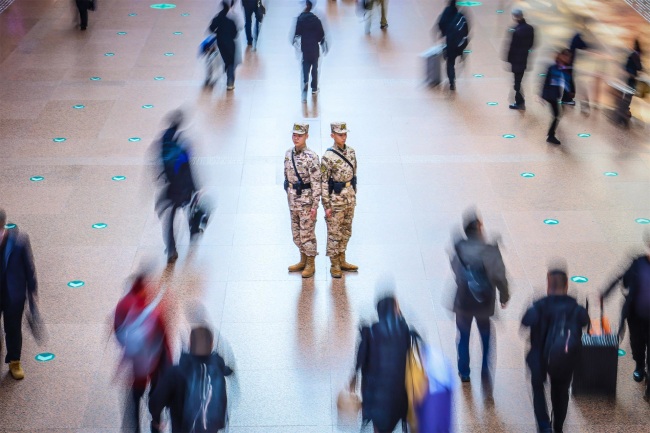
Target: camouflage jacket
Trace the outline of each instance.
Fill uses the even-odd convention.
[[[315,210],[318,207],[321,196],[321,177],[319,169],[320,164],[318,155],[313,151],[306,146],[303,150],[295,152],[294,157],[296,167],[304,184],[311,183],[311,189],[305,189],[299,197],[296,190],[290,187],[287,191],[288,201],[290,210],[304,210],[305,206]],[[292,161],[292,154],[295,148],[291,148],[285,153],[284,166],[284,176],[291,184],[295,184],[299,182],[298,177],[295,172]]]
[[[330,194],[328,188],[328,182],[331,177],[336,182],[349,182],[356,175],[357,167],[357,161],[354,149],[346,145],[344,149],[340,149],[334,144],[332,148],[343,155],[354,167],[354,169],[346,162],[332,151],[328,149],[322,157],[321,166],[322,190],[322,200],[324,209],[329,209],[333,207],[352,206],[356,206],[356,193],[351,185],[344,187],[340,194],[332,193]]]

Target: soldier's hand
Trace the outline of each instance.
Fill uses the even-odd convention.
[[[325,213],[326,218],[330,218],[332,213],[332,209],[327,209],[326,208]]]
[[[312,208],[310,212],[310,217],[312,220],[316,220],[317,216],[317,210],[316,208]]]

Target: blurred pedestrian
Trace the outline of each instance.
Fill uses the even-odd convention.
[[[586,309],[578,304],[575,298],[567,295],[568,279],[565,270],[553,269],[547,273],[547,296],[535,302],[526,312],[522,320],[522,325],[530,328],[530,349],[526,359],[530,371],[533,394],[534,412],[540,432],[562,432],[567,412],[569,399],[569,389],[579,356],[581,345],[582,328],[588,325],[589,317]],[[552,426],[548,413],[544,385],[547,375],[550,376],[552,412]]]
[[[650,384],[647,380],[647,375],[650,370],[650,250],[650,231],[645,238],[647,250],[646,254],[636,257],[623,274],[614,281],[602,295],[603,300],[609,296],[620,281],[627,290],[621,316],[620,336],[624,327],[624,320],[627,320],[629,330],[632,355],[635,362],[635,369],[633,373],[633,379],[639,383],[646,379],[645,399],[650,401]]]
[[[381,15],[380,20],[380,29],[385,31],[388,26],[386,15],[387,5],[388,0],[358,0],[358,8],[359,12],[363,15],[364,26],[366,35],[369,35],[372,24],[375,8],[379,6]]]
[[[306,97],[309,83],[310,73],[311,75],[311,86],[312,94],[315,95],[319,92],[318,70],[321,47],[325,55],[328,49],[322,22],[315,14],[311,12],[313,5],[311,1],[307,0],[305,8],[301,14],[297,17],[295,32],[293,38],[293,44],[299,44],[302,54],[302,100],[306,102]]]
[[[88,11],[95,11],[95,0],[74,0],[80,17],[80,31],[86,31],[88,24]]]
[[[350,238],[356,200],[357,178],[356,179],[357,163],[355,150],[346,144],[348,131],[346,122],[333,122],[331,126],[331,136],[334,141],[334,146],[328,148],[322,158],[321,165],[322,201],[325,212],[328,234],[326,252],[331,261],[330,273],[333,278],[341,278],[343,271],[357,271],[359,267],[346,261],[346,250]]]
[[[218,48],[224,62],[224,66],[227,78],[227,90],[234,90],[236,62],[238,58],[236,39],[239,31],[238,26],[233,16],[229,14],[231,8],[234,4],[234,0],[226,0],[222,2],[222,9],[213,19],[209,27],[210,31],[216,35]]]
[[[292,138],[294,146],[285,153],[284,166],[285,185],[290,210],[292,234],[295,245],[299,248],[301,258],[299,263],[289,266],[289,272],[297,272],[302,271],[302,278],[312,277],[315,272],[315,265],[314,261],[317,254],[317,242],[315,232],[315,228],[317,217],[317,212],[321,197],[321,186],[320,163],[318,155],[312,150],[308,148],[306,142],[308,138],[309,125],[305,123],[294,123]]]
[[[178,364],[165,371],[155,389],[150,395],[149,408],[152,415],[152,432],[157,433],[165,430],[161,423],[161,412],[166,408],[170,409],[171,433],[202,432],[217,432],[226,427],[227,417],[227,391],[225,378],[233,373],[232,369],[226,365],[223,358],[213,349],[214,339],[212,331],[205,327],[197,327],[191,330],[189,353],[182,353]]]
[[[514,76],[515,103],[510,105],[509,108],[519,110],[525,110],[525,101],[521,87],[524,74],[527,68],[527,62],[530,51],[534,44],[534,28],[525,21],[522,9],[513,9],[512,14],[513,19],[517,24],[512,30],[512,35],[507,55],[507,62],[511,64],[511,70]]]
[[[152,285],[151,276],[144,271],[136,275],[130,290],[117,304],[114,317],[114,332],[123,352],[119,367],[127,369],[131,374],[130,385],[126,399],[123,430],[135,427],[135,433],[140,433],[140,400],[145,397],[146,386],[150,384],[150,392],[155,389],[159,376],[164,369],[171,364],[172,356],[165,325],[160,308],[160,301],[165,292],[161,290],[153,301],[149,300],[148,286]]]
[[[263,8],[261,0],[242,0],[242,5],[245,21],[245,32],[248,46],[256,45],[259,34],[261,23],[262,14],[261,13],[261,9]],[[255,26],[253,31],[253,19],[255,19]]]
[[[174,221],[177,211],[186,207],[190,202],[193,195],[197,190],[192,173],[188,143],[183,139],[180,129],[184,122],[184,114],[178,110],[171,113],[168,118],[169,125],[160,139],[160,156],[162,168],[161,177],[163,181],[163,187],[156,204],[159,216],[163,221],[163,237],[165,242],[168,264],[176,261],[178,257],[174,235]]]
[[[618,106],[615,121],[622,126],[627,126],[631,117],[630,107],[632,100],[632,98],[637,88],[637,79],[638,75],[643,69],[643,65],[641,61],[641,57],[642,51],[640,45],[639,40],[635,39],[632,51],[627,58],[626,63],[624,68],[626,76],[626,83],[632,92],[624,92]]]
[[[25,373],[21,365],[22,339],[22,326],[25,303],[28,300],[30,312],[33,316],[38,317],[37,292],[37,279],[30,240],[27,234],[19,232],[17,228],[10,229],[6,228],[7,218],[4,210],[0,208],[0,314],[3,320],[6,348],[5,364],[9,364],[10,373],[15,380],[24,379]]]
[[[561,101],[562,105],[568,105],[575,106],[574,98],[576,93],[576,88],[574,76],[574,66],[578,49],[583,50],[588,49],[588,46],[583,39],[581,33],[577,32],[573,37],[570,43],[569,48],[570,55],[569,56],[569,61],[565,70],[566,75],[567,75],[569,91],[563,93]]]
[[[455,64],[456,58],[463,55],[463,51],[467,46],[469,41],[468,37],[469,31],[469,27],[465,16],[457,9],[456,0],[449,0],[448,5],[443,11],[438,22],[438,26],[441,34],[446,40],[446,45],[445,54],[447,65],[447,73],[450,85],[450,90],[454,91],[456,89],[455,84]]]
[[[472,212],[465,215],[464,220],[464,230],[466,238],[458,241],[454,244],[455,253],[452,258],[451,265],[454,272],[457,287],[454,304],[454,310],[456,317],[456,323],[459,334],[457,350],[458,354],[458,373],[462,382],[470,382],[470,361],[469,344],[472,322],[476,321],[483,348],[482,371],[482,379],[490,379],[489,365],[491,328],[490,317],[494,315],[496,295],[498,289],[501,307],[505,308],[510,297],[505,267],[501,254],[497,245],[488,244],[485,239],[482,222],[476,214]]]
[[[569,94],[568,98],[573,99],[570,82],[571,79],[567,73],[569,66],[571,53],[569,49],[565,49],[556,55],[555,63],[548,68],[545,77],[542,92],[542,99],[549,103],[552,115],[552,121],[547,134],[547,142],[556,145],[562,144],[556,137],[556,130],[559,123],[561,112],[560,101],[564,94]]]
[[[361,340],[358,347],[355,374],[350,383],[350,389],[356,388],[357,372],[361,373],[362,416],[364,424],[372,422],[375,433],[391,433],[398,423],[402,420],[403,429],[406,433],[406,420],[408,408],[408,401],[405,382],[407,355],[411,346],[412,334],[407,323],[402,315],[395,298],[388,296],[380,300],[377,304],[378,321],[370,326],[361,327]]]

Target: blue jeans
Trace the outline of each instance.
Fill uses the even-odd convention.
[[[259,32],[260,28],[260,23],[257,19],[257,4],[254,8],[250,8],[244,7],[245,25],[245,32],[247,40],[248,45],[252,45],[253,41],[258,39]],[[255,17],[255,32],[253,35],[252,26],[253,17]]]
[[[311,87],[314,91],[318,89],[318,64],[319,58],[307,58],[303,57],[302,65],[303,71],[303,90],[306,90],[307,86],[309,82],[310,72],[311,70]]]
[[[483,372],[487,372],[489,367],[488,363],[490,350],[490,338],[491,334],[490,325],[490,321],[488,317],[476,317],[468,313],[456,312],[456,323],[459,334],[458,347],[457,345],[458,355],[458,370],[460,375],[465,376],[470,376],[470,366],[469,343],[472,322],[475,318],[482,342],[483,352],[483,357],[482,366]]]
[[[227,80],[227,85],[230,86],[234,85],[235,77],[235,64],[225,65],[225,69]]]

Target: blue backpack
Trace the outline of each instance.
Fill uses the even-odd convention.
[[[231,372],[229,368],[224,366],[227,371],[223,371],[214,353],[207,362],[201,362],[189,355],[185,364],[184,374],[186,382],[186,389],[183,410],[183,432],[194,433],[216,433],[226,425],[226,417],[227,401],[225,376]]]

